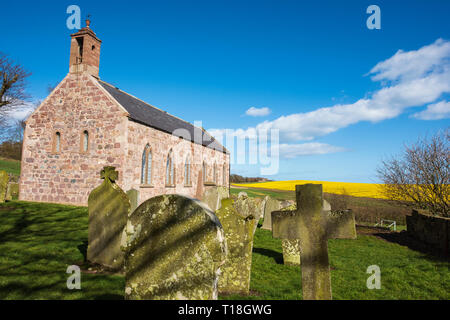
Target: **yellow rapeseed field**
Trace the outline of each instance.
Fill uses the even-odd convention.
[[[323,185],[323,191],[329,193],[340,194],[344,194],[352,196],[363,197],[378,198],[383,199],[387,198],[381,193],[380,184],[360,183],[334,182],[320,181],[298,180],[291,180],[289,181],[278,181],[258,183],[232,184],[237,186],[258,188],[284,190],[295,191],[295,185],[306,184],[308,183],[321,184]]]

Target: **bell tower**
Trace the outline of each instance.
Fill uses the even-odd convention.
[[[86,19],[86,27],[82,28],[78,32],[71,35],[70,64],[69,73],[79,73],[86,72],[98,78],[99,76],[100,48],[102,42],[90,28],[90,20]]]

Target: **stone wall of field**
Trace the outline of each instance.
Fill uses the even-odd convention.
[[[449,256],[450,238],[450,218],[446,218],[429,215],[422,211],[413,210],[411,215],[406,217],[407,228],[407,232],[414,238],[437,248],[446,255]]]

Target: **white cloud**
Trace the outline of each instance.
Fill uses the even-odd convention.
[[[246,111],[246,115],[255,117],[266,116],[270,114],[271,112],[271,110],[270,109],[266,107],[260,108],[251,107]]]
[[[290,144],[300,141],[311,141],[317,138],[362,121],[377,122],[397,117],[407,109],[433,103],[443,95],[450,92],[450,41],[439,39],[433,43],[416,50],[406,52],[401,50],[391,57],[375,65],[369,73],[373,81],[381,81],[381,89],[351,104],[338,104],[328,107],[320,108],[310,112],[285,115],[274,120],[261,122],[255,127],[235,130],[237,137],[253,136],[259,130],[278,130],[281,144],[285,144],[280,150],[289,148]],[[314,148],[310,145],[305,144],[293,148],[291,155],[317,154],[318,147]],[[430,110],[423,117],[432,113],[436,116],[437,111],[441,114],[449,107],[438,103],[429,106]],[[338,152],[338,147],[330,147],[320,146],[323,153]]]
[[[442,39],[438,39],[432,44],[423,47],[418,50],[414,50],[406,52],[400,50],[392,57],[375,65],[369,74],[375,74],[371,79],[375,81],[384,80],[403,80],[419,78],[430,72],[433,72],[440,69],[444,60],[447,60],[447,65],[450,54],[450,42],[446,41]]]
[[[437,120],[450,118],[450,102],[446,101],[440,101],[440,102],[428,105],[426,109],[420,112],[413,114],[412,117],[422,120]]]
[[[12,106],[8,105],[4,107],[3,108],[3,115],[5,116],[5,120],[8,122],[20,120],[24,120],[33,112],[36,107],[36,103],[28,102],[24,101],[20,101]]]

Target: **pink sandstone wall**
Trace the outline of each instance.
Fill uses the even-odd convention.
[[[217,167],[217,185],[223,185],[228,187],[229,179],[229,156],[222,152],[213,150],[183,139],[178,138],[158,130],[154,129],[129,120],[128,125],[128,158],[125,170],[125,179],[122,187],[126,191],[133,188],[140,192],[140,203],[152,197],[162,194],[181,194],[196,198],[201,198],[205,187],[203,183],[202,172],[202,160],[207,164],[207,182],[213,182],[213,164],[216,163]],[[141,185],[141,177],[142,157],[146,144],[150,145],[152,152],[152,181],[151,185]],[[166,187],[166,168],[167,156],[172,149],[175,167],[175,187]],[[190,157],[191,169],[191,176],[192,186],[186,186],[185,181],[185,163],[187,155]],[[223,172],[224,163],[226,167],[226,173]],[[225,185],[224,182],[224,173],[225,175]]]
[[[99,171],[105,166],[115,166],[119,174],[118,185],[126,191],[132,188],[140,191],[140,202],[159,194],[176,193],[200,198],[205,188],[201,174],[203,159],[207,164],[207,181],[213,181],[213,163],[217,164],[217,184],[228,186],[229,180],[229,156],[225,154],[128,120],[126,111],[109,96],[93,77],[85,73],[81,75],[69,74],[54,91],[28,119],[24,137],[20,186],[20,200],[83,205],[87,205],[88,194],[101,183]],[[142,153],[147,143],[152,147],[152,185],[141,186]],[[176,182],[174,187],[165,187],[166,159],[171,148],[174,156]],[[184,175],[184,163],[187,155],[191,155],[191,186],[185,186]],[[61,132],[61,153],[55,154],[52,150],[55,131]],[[87,153],[82,152],[81,139],[84,129],[89,131],[89,149]],[[223,171],[224,163],[227,170]]]
[[[20,200],[61,203],[68,204],[87,205],[87,198],[90,191],[101,183],[99,172],[106,165],[116,166],[119,172],[119,184],[123,178],[122,169],[125,162],[124,149],[126,142],[127,120],[125,110],[116,103],[110,99],[94,78],[86,74],[68,74],[54,91],[28,119],[24,136],[24,141],[20,185]],[[61,153],[55,154],[52,150],[55,131],[61,132]],[[89,150],[85,153],[81,152],[81,137],[85,129],[89,131]]]

